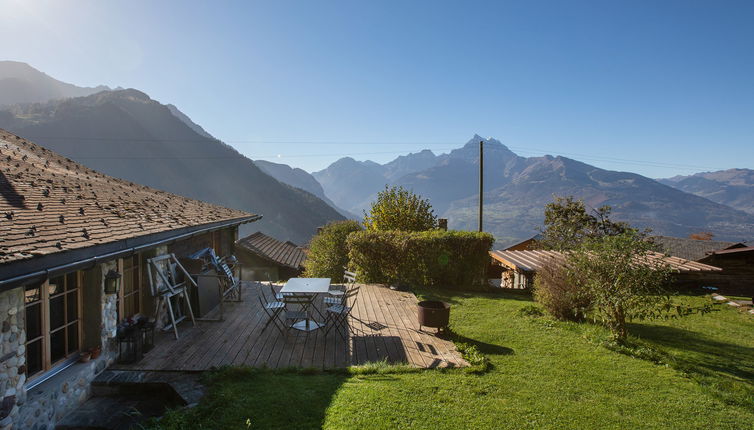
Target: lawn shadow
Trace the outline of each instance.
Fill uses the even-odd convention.
[[[242,367],[220,369],[206,379],[210,390],[198,406],[184,413],[170,414],[162,418],[160,428],[193,428],[203,426],[207,428],[237,428],[247,421],[251,423],[251,428],[322,428],[326,418],[326,413],[332,402],[335,395],[351,376],[347,371],[324,371],[320,369],[263,369]]]
[[[694,331],[673,327],[637,323],[633,323],[628,326],[631,333],[642,340],[659,346],[667,350],[678,350],[683,352],[673,354],[676,364],[683,370],[699,371],[703,373],[713,373],[743,379],[747,385],[754,387],[754,348],[734,344],[713,339]]]
[[[464,343],[475,347],[482,353],[488,355],[510,355],[514,354],[514,350],[505,346],[478,341],[453,332],[452,329],[448,329],[447,333],[443,333],[440,337],[449,340],[460,343]]]

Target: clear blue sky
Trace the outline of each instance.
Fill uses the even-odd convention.
[[[106,85],[138,88],[161,102],[175,104],[208,131],[253,158],[283,156],[274,160],[316,171],[343,155],[386,162],[400,153],[427,148],[442,152],[466,142],[474,133],[497,138],[522,155],[563,154],[606,168],[633,171],[654,177],[733,167],[754,167],[754,1],[491,1],[317,1],[217,2],[155,1],[28,2],[23,0],[0,0],[0,57],[26,62],[60,80],[82,85]]]

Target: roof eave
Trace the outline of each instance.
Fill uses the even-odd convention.
[[[260,220],[262,215],[250,215],[228,220],[177,229],[124,239],[117,241],[25,259],[0,265],[0,292],[23,285],[34,280],[47,277],[51,274],[91,267],[98,263],[110,260],[201,234]]]

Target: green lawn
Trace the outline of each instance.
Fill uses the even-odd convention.
[[[754,428],[754,317],[724,305],[715,305],[715,312],[674,320],[631,325],[633,348],[619,352],[606,347],[607,332],[595,325],[556,322],[548,318],[525,316],[518,310],[533,304],[527,296],[508,294],[478,294],[436,293],[440,298],[453,303],[452,329],[465,342],[476,346],[493,364],[487,372],[476,374],[462,370],[406,371],[375,366],[372,374],[306,372],[227,369],[209,376],[210,393],[200,406],[187,412],[172,412],[154,426],[164,428],[224,429],[229,428],[446,428],[627,429],[641,428],[724,429]],[[701,297],[682,297],[685,302],[702,303],[710,299]]]

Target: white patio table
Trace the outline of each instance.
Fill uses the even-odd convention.
[[[306,295],[312,298],[305,310],[307,313],[307,319],[295,323],[292,327],[299,330],[308,331],[314,330],[323,326],[324,324],[316,322],[310,315],[308,311],[309,306],[313,306],[313,302],[317,294],[327,293],[329,290],[331,278],[290,278],[279,292],[283,294],[289,294]]]

